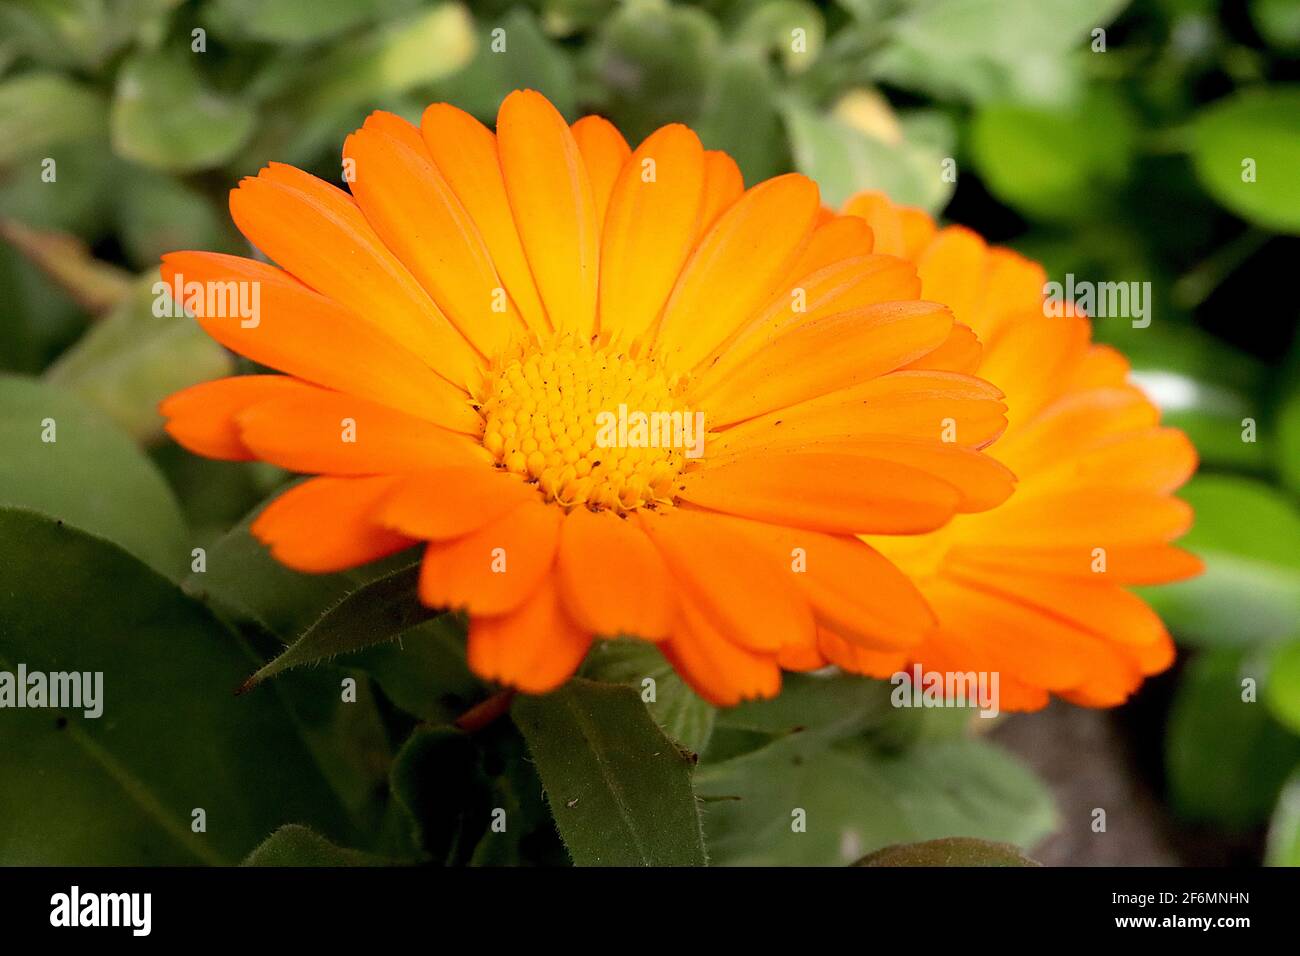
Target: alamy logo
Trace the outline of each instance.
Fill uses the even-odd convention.
[[[891,696],[891,704],[897,708],[979,707],[980,718],[991,718],[1000,714],[999,692],[1000,680],[999,672],[950,672],[924,671],[920,664],[915,664],[911,672],[899,671],[891,676],[890,681],[894,686]]]
[[[82,709],[85,717],[93,719],[101,717],[103,710],[103,672],[55,672],[29,671],[25,664],[19,663],[15,672],[0,670],[0,709],[7,708],[20,709],[27,708]]]
[[[705,437],[704,412],[665,411],[629,411],[628,406],[622,402],[617,412],[601,411],[596,416],[597,433],[596,446],[603,448],[684,448],[686,458],[700,458],[703,454]]]
[[[56,927],[129,927],[136,937],[148,936],[151,931],[151,893],[81,893],[78,886],[73,885],[68,893],[56,893],[51,898],[50,925]]]
[[[1044,315],[1060,319],[1065,313],[1065,307],[1068,302],[1091,318],[1129,318],[1133,328],[1147,328],[1151,321],[1151,285],[1150,281],[1106,282],[1077,281],[1072,273],[1067,273],[1064,284],[1052,280],[1044,285]]]
[[[255,280],[202,281],[187,281],[179,271],[174,276],[171,284],[161,280],[153,284],[152,291],[154,295],[153,315],[160,318],[169,317],[179,318],[187,313],[208,318],[238,318],[242,328],[256,328],[260,323],[260,282]]]

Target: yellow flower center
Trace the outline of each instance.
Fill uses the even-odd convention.
[[[570,335],[557,335],[554,339],[514,349],[497,361],[489,376],[480,410],[485,422],[483,443],[499,466],[536,483],[547,500],[569,508],[584,504],[594,509],[610,508],[620,511],[670,504],[673,480],[703,448],[703,417],[688,410],[681,398],[685,382],[670,375],[652,359],[629,357],[622,348],[585,342]]]

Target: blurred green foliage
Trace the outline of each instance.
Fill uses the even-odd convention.
[[[846,862],[889,844],[959,835],[1029,847],[1056,824],[1044,787],[993,745],[970,738],[964,713],[892,712],[874,681],[795,679],[779,701],[715,713],[642,645],[607,644],[564,695],[517,705],[515,717],[471,738],[447,724],[489,693],[466,669],[458,621],[419,622],[373,598],[400,564],[317,578],[287,572],[248,537],[248,519],[286,476],[267,466],[199,461],[163,439],[155,405],[169,391],[243,367],[188,324],[151,313],[158,255],[179,247],[248,253],[225,213],[227,190],[270,160],[295,163],[337,183],[341,140],[375,108],[417,119],[427,102],[446,99],[490,122],[503,95],[518,86],[540,89],[569,117],[602,112],[634,142],[665,122],[685,122],[737,158],[749,183],[794,168],[817,177],[830,204],[868,187],[967,224],[1044,262],[1051,277],[1152,283],[1151,326],[1100,318],[1096,337],[1121,347],[1172,423],[1186,429],[1201,453],[1202,473],[1186,491],[1199,516],[1188,543],[1208,564],[1204,577],[1149,593],[1186,650],[1164,743],[1170,805],[1185,818],[1231,831],[1268,832],[1268,862],[1300,863],[1300,356],[1291,288],[1300,236],[1300,0],[833,0],[544,0],[461,3],[387,0],[0,0],[0,373],[0,517],[7,584],[20,579],[28,604],[1,601],[0,661],[55,651],[99,659],[111,682],[155,681],[108,740],[74,715],[66,727],[1,725],[0,862],[230,862],[323,864],[403,860],[493,863],[617,860],[664,819],[676,822],[660,850],[683,862]],[[234,702],[233,686],[317,623],[342,664],[291,673]],[[590,721],[625,712],[637,728],[614,763]],[[234,820],[209,841],[190,832],[190,810],[205,803]],[[680,785],[692,773],[673,747],[702,756],[692,784],[706,802],[701,823]],[[398,641],[340,647],[337,636],[364,622]],[[817,815],[817,838],[791,839],[789,806]],[[69,605],[49,586],[49,568],[88,584]],[[669,769],[650,786],[629,769],[653,757]],[[58,419],[58,446],[30,441],[43,417]],[[499,835],[484,814],[501,806],[520,824]],[[658,688],[643,721],[636,695],[648,674]],[[87,626],[96,599],[113,606],[112,625]],[[12,761],[49,771],[34,790]],[[344,680],[355,681],[357,704],[338,706]],[[99,842],[77,838],[94,813]],[[60,634],[60,648],[31,644],[42,633]],[[570,729],[557,748],[545,725]],[[59,805],[58,821],[29,809]],[[21,807],[24,840],[10,835]]]

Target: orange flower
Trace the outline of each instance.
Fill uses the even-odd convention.
[[[469,663],[478,674],[536,693],[553,688],[575,671],[595,635],[632,635],[651,640],[702,695],[722,705],[779,691],[779,658],[815,650],[818,624],[867,652],[888,653],[918,645],[934,619],[913,585],[855,533],[916,535],[1001,503],[1011,491],[1010,471],[979,451],[1006,426],[998,390],[967,374],[921,367],[954,330],[948,308],[918,299],[920,283],[912,263],[874,253],[865,222],[824,212],[812,181],[786,174],[744,190],[737,166],[680,125],[667,125],[632,152],[614,127],[596,116],[569,126],[540,94],[516,91],[501,104],[496,133],[445,103],[429,107],[419,127],[378,112],[345,142],[352,195],[292,167],[272,164],[231,193],[232,218],[251,243],[280,266],[196,251],[166,255],[163,276],[183,293],[201,324],[219,342],[284,375],[252,375],[209,382],[171,396],[162,407],[176,441],[211,458],[262,460],[316,476],[278,496],[252,526],[281,562],[308,572],[355,566],[426,541],[419,595],[426,604],[469,611]],[[218,290],[257,289],[258,316],[223,316]],[[945,418],[959,422],[961,441],[941,441]]]
[[[1048,317],[1043,309],[1045,275],[1041,267],[1006,249],[994,248],[963,227],[937,228],[922,211],[894,206],[878,194],[862,194],[849,201],[844,212],[863,217],[872,227],[878,252],[892,252],[918,264],[924,297],[950,305],[959,323],[975,331],[983,348],[958,334],[931,361],[944,357],[948,368],[984,377],[1006,392],[1008,429],[989,452],[1019,478],[1013,497],[992,511],[960,517],[942,530],[908,538],[867,538],[917,583],[940,622],[917,649],[886,654],[871,652],[824,627],[818,639],[821,655],[847,669],[882,677],[917,662],[927,671],[997,671],[1003,709],[1036,709],[1047,703],[1049,692],[1084,706],[1120,704],[1147,676],[1167,668],[1173,660],[1173,645],[1159,617],[1124,586],[1166,582],[1194,575],[1202,568],[1197,558],[1169,544],[1191,526],[1191,510],[1172,494],[1196,469],[1196,452],[1182,431],[1160,427],[1158,410],[1127,380],[1128,364],[1114,349],[1090,343],[1090,324],[1085,316]],[[822,663],[814,654],[803,665]]]

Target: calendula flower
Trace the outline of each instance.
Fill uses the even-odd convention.
[[[865,221],[823,211],[816,185],[801,175],[783,175],[745,190],[736,164],[678,124],[661,128],[633,151],[608,121],[588,116],[570,127],[537,92],[515,92],[502,103],[495,133],[446,103],[429,107],[419,127],[377,112],[344,145],[351,194],[289,166],[272,164],[231,193],[233,220],[251,243],[277,265],[199,251],[166,255],[163,274],[214,339],[281,374],[226,378],[177,393],[162,406],[175,440],[207,457],[261,460],[313,476],[269,503],[251,528],[282,563],[311,573],[346,569],[424,542],[419,597],[429,606],[469,612],[468,662],[479,675],[535,693],[553,688],[574,672],[595,636],[632,635],[653,642],[701,695],[722,705],[779,691],[781,657],[815,650],[819,625],[865,651],[885,653],[918,645],[934,618],[910,581],[856,534],[920,534],[1002,502],[1012,490],[1010,471],[980,451],[1006,426],[999,391],[968,373],[935,368],[927,357],[950,349],[954,325],[948,307],[923,300],[914,264],[875,252]],[[257,315],[223,315],[221,293],[256,288]],[[957,422],[957,440],[944,440],[945,421]]]
[[[1009,425],[989,453],[1017,474],[1015,494],[992,511],[960,517],[940,531],[902,539],[867,538],[917,583],[940,623],[915,650],[879,655],[823,627],[818,652],[802,663],[812,667],[828,659],[849,670],[883,677],[916,663],[929,672],[998,672],[1003,709],[1039,709],[1052,693],[1087,706],[1115,706],[1174,659],[1173,645],[1159,617],[1124,586],[1174,581],[1200,572],[1200,560],[1169,543],[1190,528],[1190,507],[1172,495],[1196,469],[1196,451],[1181,430],[1159,426],[1159,411],[1127,378],[1130,366],[1114,349],[1091,343],[1090,320],[1065,306],[1066,317],[1049,317],[1044,310],[1045,274],[1040,266],[1006,249],[992,248],[970,230],[955,226],[939,229],[922,211],[895,206],[880,194],[862,194],[849,201],[844,212],[865,218],[874,232],[877,251],[894,253],[918,264],[923,297],[950,305],[961,327],[973,328],[982,346],[956,333],[942,356],[953,371],[976,373],[1005,391]]]

